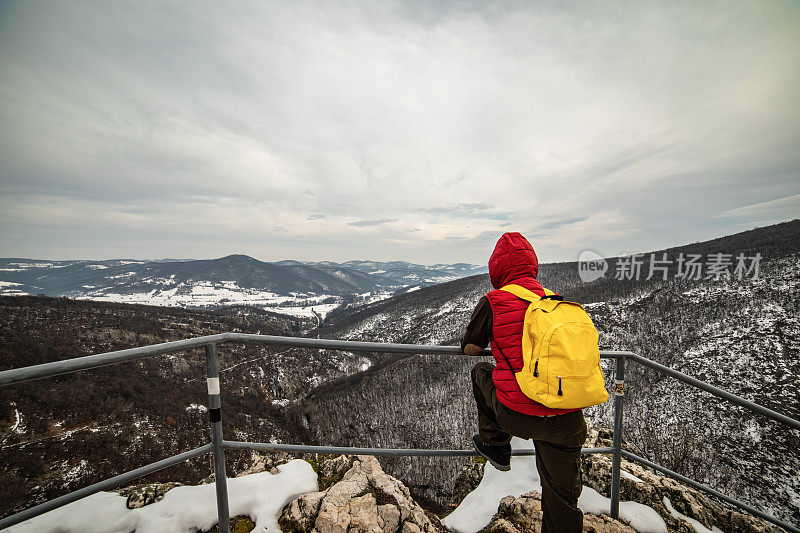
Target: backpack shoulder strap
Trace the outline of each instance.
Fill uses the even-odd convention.
[[[522,299],[534,303],[544,299],[528,289],[516,284],[507,284],[499,289],[509,292]],[[560,296],[546,288],[544,288],[545,296],[544,298],[553,297],[560,300]]]

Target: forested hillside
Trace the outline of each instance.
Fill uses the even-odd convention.
[[[125,471],[204,444],[209,440],[204,350],[192,350],[17,385],[0,389],[0,468],[4,482],[0,488],[0,514],[5,515]],[[227,331],[288,335],[300,335],[313,323],[245,307],[231,307],[215,313],[168,308],[37,297],[0,297],[0,370]],[[342,354],[248,345],[225,344],[219,347],[225,433],[234,439],[297,441],[296,420],[284,417],[281,406],[323,380],[359,371],[371,360]],[[206,457],[181,464],[145,478],[197,482],[212,473]],[[250,454],[230,453],[230,466],[234,472],[251,464]]]

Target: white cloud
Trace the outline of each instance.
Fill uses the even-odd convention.
[[[733,218],[743,220],[748,222],[759,221],[767,221],[767,223],[794,218],[800,215],[800,194],[790,196],[743,206],[723,212],[716,216],[720,218]]]
[[[760,220],[791,218],[798,211],[768,201],[800,192],[800,104],[800,8],[790,2],[703,4],[690,2],[621,4],[499,3],[414,6],[406,3],[270,2],[250,5],[117,3],[109,4],[4,4],[0,16],[0,188],[2,199],[0,254],[48,257],[181,255],[198,257],[243,252],[265,259],[347,259],[355,257],[424,261],[485,261],[494,239],[507,229],[531,233],[543,260],[572,259],[581,248],[648,249],[724,234],[742,223],[741,217],[722,216],[750,203],[764,203]]]

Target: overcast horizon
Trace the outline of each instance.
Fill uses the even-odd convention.
[[[363,260],[485,264],[497,238],[507,230],[528,236],[543,263],[575,260],[584,248],[610,256],[702,241],[800,217],[800,3],[774,1],[717,3],[669,2],[563,4],[555,2],[271,2],[251,4],[168,3],[3,2],[0,14],[0,256],[58,260],[174,257],[206,259],[241,253],[266,261]]]
[[[53,261],[96,261],[119,260],[133,260],[151,262],[175,262],[220,259],[232,255],[249,255],[235,252],[222,256],[198,257],[77,257],[65,257],[61,258],[41,257],[5,256],[0,259],[19,259]],[[471,263],[467,261],[456,261],[433,263],[427,263],[398,259],[377,260],[367,257],[358,257],[337,261],[321,258],[306,260],[300,260],[290,257],[279,259],[267,259],[249,256],[259,261],[275,263],[285,261],[312,262],[326,262],[345,263],[349,261],[363,261],[386,262],[398,261],[429,266],[437,264],[451,264],[464,263],[476,266],[487,266],[489,257],[487,256],[483,263]],[[601,255],[606,259],[635,254],[644,254],[678,246],[689,245],[693,243],[703,241],[693,241],[664,246],[660,248],[634,250],[620,250],[616,253]],[[578,257],[573,259],[553,260],[540,258],[539,264],[570,262],[578,262]],[[729,235],[719,235],[706,240],[712,240],[718,237],[724,237]],[[730,250],[729,252],[735,254],[740,250]],[[592,248],[585,249],[594,252]]]

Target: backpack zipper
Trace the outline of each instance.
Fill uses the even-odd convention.
[[[558,396],[563,396],[562,389],[562,377],[557,375],[559,382]]]
[[[534,368],[533,375],[534,377],[538,377],[539,376],[538,371],[538,365],[539,359],[538,356],[535,362],[535,366]]]

